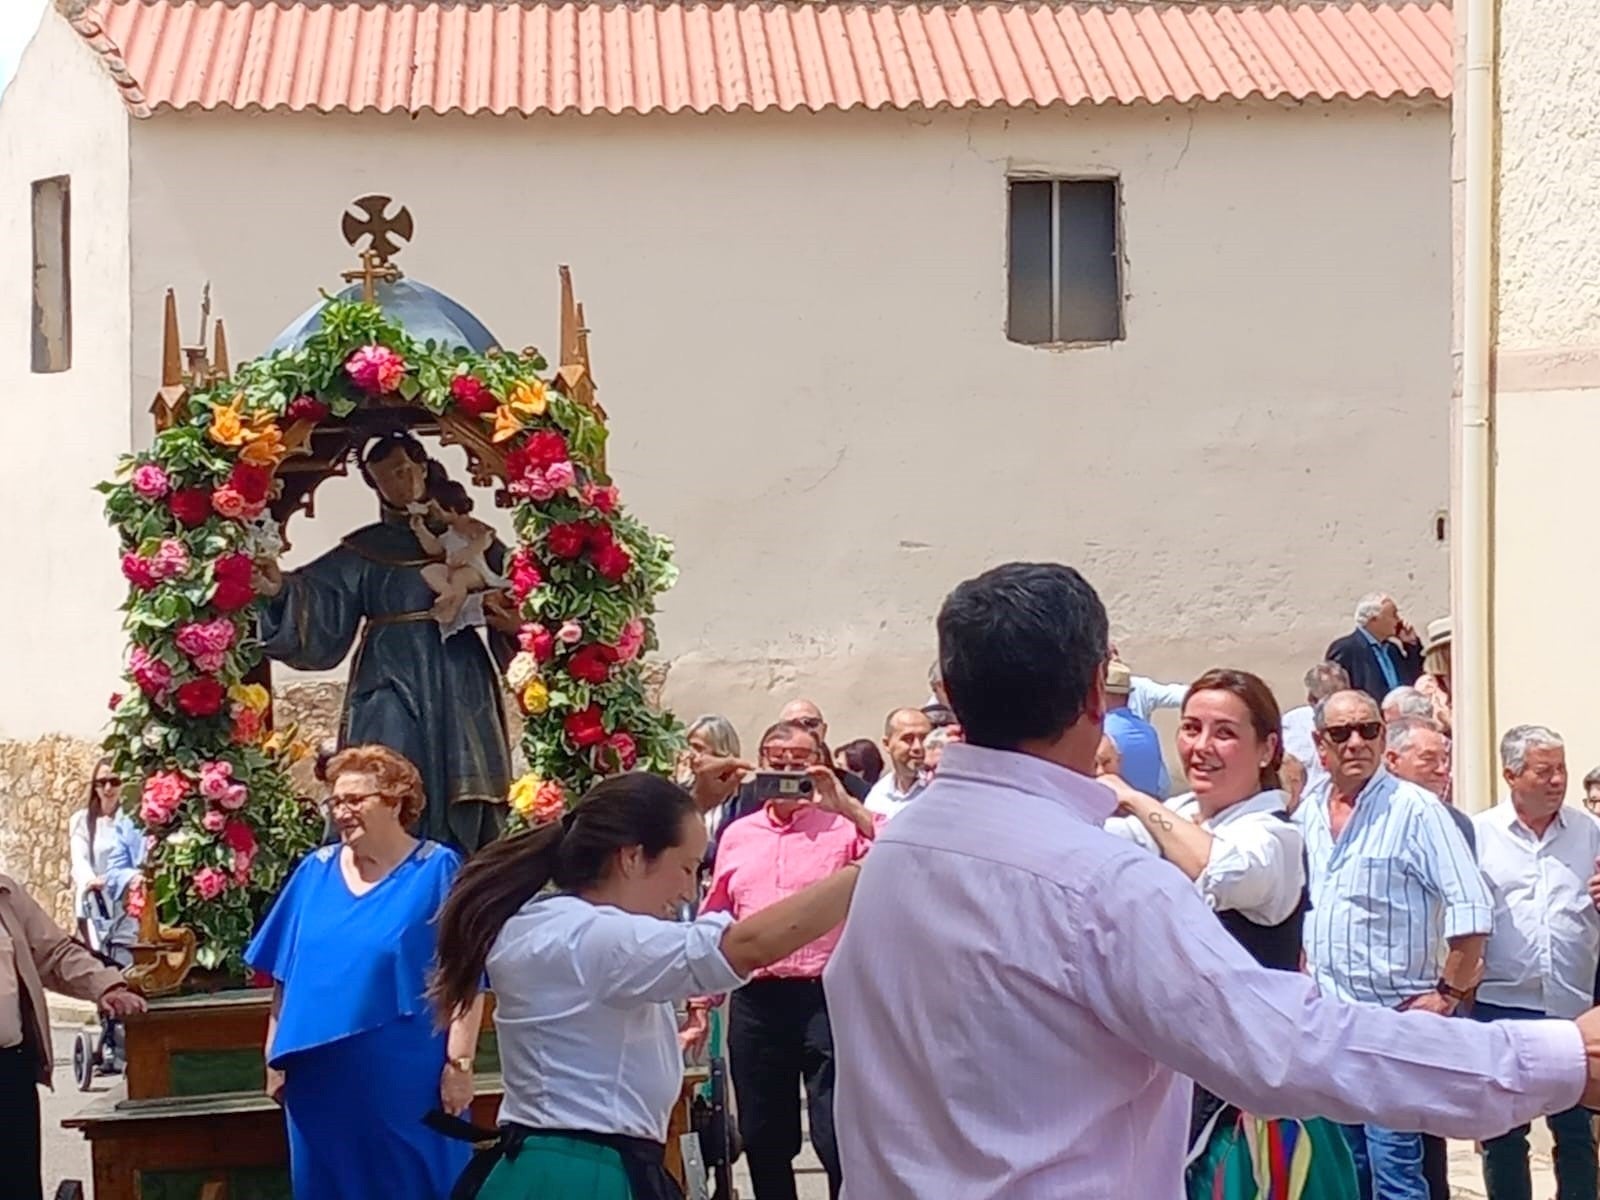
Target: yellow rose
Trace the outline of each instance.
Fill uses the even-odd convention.
[[[494,412],[494,428],[491,435],[491,442],[499,443],[515,437],[522,432],[524,422],[508,407],[502,404]]]
[[[212,421],[208,433],[211,440],[220,445],[234,447],[241,445],[246,437],[242,413],[244,398],[242,393],[237,395],[228,404],[214,407]]]
[[[536,678],[526,684],[521,693],[521,703],[525,712],[530,715],[538,715],[544,713],[549,707],[549,693],[548,689],[542,680]]]
[[[275,467],[284,459],[288,448],[278,427],[268,419],[254,424],[245,434],[247,441],[240,452],[241,460],[255,466]]]
[[[519,383],[513,388],[506,402],[507,406],[518,415],[528,419],[544,415],[548,407],[547,389],[543,381],[533,380]]]
[[[520,816],[527,819],[534,810],[543,780],[535,774],[529,773],[514,781],[510,787],[508,799],[511,807]]]
[[[259,713],[264,712],[270,703],[270,696],[266,688],[259,684],[237,684],[230,688],[228,694],[230,699],[251,711]]]

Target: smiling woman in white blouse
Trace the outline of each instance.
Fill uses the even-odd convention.
[[[1304,842],[1289,816],[1290,799],[1281,786],[1279,771],[1283,758],[1280,710],[1270,689],[1258,676],[1238,670],[1212,669],[1193,682],[1183,702],[1177,740],[1179,758],[1191,791],[1163,802],[1137,792],[1114,774],[1100,777],[1117,795],[1121,815],[1106,821],[1107,831],[1138,843],[1169,860],[1193,881],[1222,924],[1263,966],[1292,972],[1300,968],[1302,927],[1307,904]],[[1191,1130],[1193,1153],[1202,1153],[1214,1130],[1224,1133],[1231,1110],[1218,1098],[1197,1086]]]

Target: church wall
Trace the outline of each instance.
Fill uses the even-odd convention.
[[[683,576],[660,617],[669,701],[685,716],[723,710],[752,738],[786,698],[809,693],[830,713],[835,741],[875,732],[890,705],[923,699],[937,603],[959,579],[1011,557],[1077,563],[1106,597],[1124,655],[1141,671],[1181,680],[1218,661],[1259,668],[1292,704],[1301,672],[1342,631],[1361,592],[1387,586],[1417,624],[1446,609],[1448,563],[1433,518],[1446,504],[1450,377],[1449,120],[1445,106],[1365,103],[1282,107],[1261,103],[1184,108],[531,119],[166,113],[133,128],[133,417],[154,385],[163,289],[194,297],[209,279],[236,354],[257,352],[352,261],[337,226],[345,202],[366,192],[389,192],[412,208],[418,235],[399,265],[468,305],[510,346],[555,344],[557,264],[570,263],[587,309],[600,394],[613,418],[612,464],[629,504],[678,543]],[[1126,340],[1107,346],[1040,349],[1006,340],[1007,172],[1120,177]],[[297,559],[373,516],[371,496],[349,479],[331,485],[314,523],[295,518]],[[193,163],[226,187],[189,187]]]

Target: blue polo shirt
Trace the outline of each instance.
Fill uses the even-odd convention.
[[[1108,710],[1103,730],[1116,746],[1122,759],[1121,777],[1136,790],[1161,800],[1167,799],[1170,792],[1170,779],[1163,757],[1158,733],[1149,722],[1135,715],[1127,707]]]

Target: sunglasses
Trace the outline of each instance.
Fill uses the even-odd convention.
[[[122,783],[121,777],[113,776],[103,776],[98,778],[94,782],[96,787],[120,787]]]
[[[823,722],[820,717],[797,717],[789,723],[814,732],[818,730],[822,727]]]
[[[1384,726],[1381,721],[1369,721],[1328,727],[1321,731],[1322,735],[1334,744],[1343,745],[1354,735],[1359,734],[1364,742],[1374,742],[1383,734]]]

